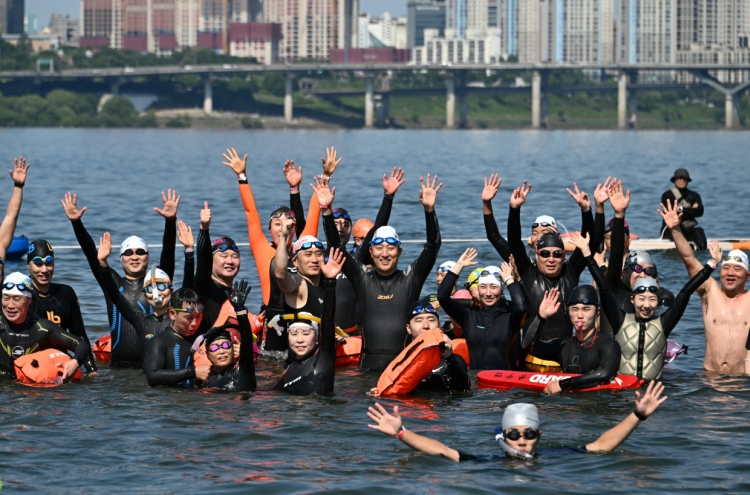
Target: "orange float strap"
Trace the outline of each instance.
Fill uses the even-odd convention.
[[[461,339],[453,339],[452,342],[453,349],[453,353],[458,355],[462,357],[467,364],[470,364],[470,356],[467,344],[465,339],[459,338]]]
[[[21,356],[14,361],[14,366],[17,378],[21,384],[40,387],[55,387],[63,384],[63,369],[59,366],[73,359],[67,353],[54,349],[47,349],[30,354]],[[79,380],[82,378],[82,373],[79,368],[74,375],[73,380]]]
[[[358,336],[344,338],[344,341],[336,346],[336,355],[335,362],[336,366],[347,366],[358,365],[362,349],[362,337]]]
[[[228,299],[222,306],[219,314],[215,322],[212,323],[212,327],[218,327],[224,325],[230,317],[236,319],[236,314],[233,307]],[[253,334],[258,335],[264,326],[262,319],[257,315],[248,312],[248,317]]]
[[[412,392],[440,363],[444,346],[442,329],[438,328],[433,330],[425,331],[399,354],[382,373],[376,388],[376,395],[383,396],[403,395]]]
[[[111,335],[107,334],[97,339],[92,346],[92,351],[98,363],[103,364],[107,364],[110,362],[111,354]]]

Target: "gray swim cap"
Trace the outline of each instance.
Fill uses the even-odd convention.
[[[507,407],[503,415],[502,424],[502,429],[505,430],[514,426],[528,426],[538,430],[539,428],[539,417],[537,408],[535,405],[526,403],[517,403]]]
[[[647,251],[631,251],[628,256],[626,260],[626,264],[630,265],[634,264],[638,264],[645,263],[650,265],[655,266],[655,264],[650,256]]]
[[[643,277],[636,280],[633,287],[633,293],[642,293],[647,291],[658,295],[659,291],[658,284],[656,280],[650,277]]]

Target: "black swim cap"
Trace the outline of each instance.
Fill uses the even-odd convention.
[[[564,243],[562,239],[558,234],[554,233],[548,233],[543,235],[538,239],[536,248],[539,250],[543,248],[558,248],[564,250]]]
[[[29,244],[27,258],[27,263],[30,263],[33,258],[37,257],[41,257],[54,256],[54,252],[52,247],[46,240],[42,239],[38,239],[33,241]]]
[[[221,237],[216,239],[212,243],[212,253],[215,254],[219,251],[226,251],[227,249],[231,249],[234,251],[238,252],[237,246],[234,240],[229,237]],[[222,248],[223,246],[227,246],[223,249]]]
[[[335,219],[342,218],[346,221],[348,221],[351,226],[352,222],[352,221],[350,216],[347,210],[343,208],[337,207],[336,207],[331,210]]]
[[[409,321],[416,316],[422,314],[432,314],[439,318],[436,310],[432,304],[431,298],[429,296],[417,301],[413,302],[410,306],[407,314],[408,314]]]
[[[579,285],[573,289],[569,297],[568,306],[579,304],[599,306],[599,298],[596,289],[590,285]]]
[[[212,328],[205,333],[204,338],[207,349],[210,344],[216,340],[220,339],[224,339],[228,340],[232,343],[232,335],[228,328],[239,329],[238,325],[234,323],[228,322],[221,326]]]

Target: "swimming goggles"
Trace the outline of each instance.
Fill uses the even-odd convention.
[[[54,260],[53,256],[49,255],[45,257],[42,257],[39,256],[32,258],[31,262],[35,264],[37,266],[49,265],[53,264]]]
[[[536,439],[539,435],[539,431],[534,429],[527,429],[523,431],[523,434],[516,429],[512,429],[505,433],[504,437],[509,440],[515,441],[519,440],[523,436],[527,440],[532,440]]]
[[[648,292],[659,295],[658,294],[659,292],[659,288],[655,286],[641,286],[632,291],[636,294],[642,294],[648,291]]]
[[[351,220],[351,218],[349,214],[347,213],[342,213],[338,211],[334,211],[333,214],[334,219],[343,218],[346,220]]]
[[[300,333],[300,331],[303,336],[308,336],[312,333],[314,333],[314,332],[313,328],[309,327],[304,327],[306,328],[297,328],[289,329],[288,332],[289,335],[295,337]]]
[[[536,252],[541,258],[546,259],[550,257],[551,256],[556,259],[561,259],[564,255],[564,251],[558,249],[554,251],[547,251],[541,250]]]
[[[304,243],[297,249],[297,252],[308,249],[312,248],[314,246],[320,249],[323,249],[324,247],[323,243],[319,241],[308,241]]]
[[[270,219],[285,217],[289,219],[295,220],[296,218],[292,210],[286,209],[282,209],[285,208],[280,206],[279,208],[270,215]]]
[[[578,300],[573,300],[569,301],[569,306],[578,305],[576,304],[591,305],[598,306],[598,302],[590,299],[587,297],[583,297],[581,298],[576,299]]]
[[[412,315],[415,315],[423,313],[436,313],[436,312],[435,308],[431,305],[429,304],[425,306],[418,306],[412,311]]]
[[[189,314],[187,315],[191,315],[195,313],[202,313],[204,309],[204,306],[199,304],[200,305],[190,306],[186,307],[188,308],[174,308],[173,306],[172,310],[176,312],[183,312]]]
[[[532,228],[536,228],[540,226],[545,227],[550,227],[556,230],[557,228],[558,227],[554,224],[548,222],[544,222],[536,223],[536,222],[532,224]]]
[[[451,270],[448,268],[450,267],[440,266],[439,266],[436,271],[439,273],[446,273]]]
[[[165,291],[172,288],[172,285],[169,283],[160,282],[155,284],[157,289],[160,291]],[[153,285],[149,285],[144,288],[144,292],[151,294],[153,291]]]
[[[141,248],[135,250],[131,249],[128,249],[121,253],[121,256],[125,256],[129,257],[134,255],[143,256],[147,254],[148,254],[146,250],[145,250]]]
[[[401,242],[397,239],[393,237],[389,237],[385,238],[378,237],[371,240],[370,244],[373,245],[379,245],[385,243],[392,245],[400,246]]]
[[[4,284],[3,285],[4,289],[8,290],[12,290],[14,287],[21,291],[26,291],[31,292],[32,290],[30,286],[24,283],[16,284],[9,282]]]
[[[480,273],[481,278],[482,277],[488,276],[492,276],[498,279],[499,280],[501,279],[501,275],[500,272],[491,272],[487,270],[485,270]]]
[[[223,246],[219,246],[215,251],[214,249],[214,253],[218,252],[222,252],[223,253],[231,249],[233,251],[239,253],[239,247],[236,245],[221,245]]]
[[[735,256],[729,255],[725,257],[724,257],[723,261],[726,262],[736,262],[740,263],[744,265],[747,261],[738,256]]]
[[[654,276],[656,273],[656,268],[654,267],[644,267],[638,264],[629,264],[631,265],[627,265],[636,273],[644,273],[648,276]]]
[[[208,347],[211,352],[215,352],[217,351],[221,348],[222,349],[228,349],[232,348],[232,344],[227,341],[225,341],[220,344],[212,344]]]

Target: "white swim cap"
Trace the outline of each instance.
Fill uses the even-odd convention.
[[[389,226],[384,226],[377,229],[372,239],[383,238],[381,239],[393,238],[399,240],[398,234],[394,228]]]
[[[451,261],[446,261],[440,265],[436,271],[439,272],[447,272],[451,270],[455,267],[456,263],[457,262]]]
[[[502,424],[503,431],[514,426],[527,426],[538,430],[540,422],[537,408],[535,405],[527,403],[517,403],[507,407],[503,415]]]
[[[32,298],[32,287],[29,277],[20,272],[13,272],[6,277],[4,281],[2,293],[4,294],[24,296],[24,297]],[[10,288],[6,287],[8,286],[13,286]]]
[[[315,237],[310,235],[306,235],[298,239],[293,245],[292,253],[295,257],[300,251],[304,249],[308,249],[312,248],[315,243],[320,244],[319,248],[323,249],[321,241]],[[311,244],[306,248],[303,247],[307,243]]]
[[[486,284],[489,285],[495,285],[503,287],[504,285],[500,278],[500,268],[496,266],[488,266],[484,267],[478,279],[478,285]]]
[[[659,288],[658,284],[656,280],[650,277],[643,277],[636,280],[633,286],[633,293],[642,293],[648,291],[653,293],[658,296]]]
[[[130,236],[123,241],[120,247],[120,255],[122,256],[126,250],[131,249],[134,251],[138,249],[144,249],[148,254],[148,247],[145,241],[139,237],[135,236]]]
[[[748,257],[743,251],[739,250],[732,250],[724,257],[722,265],[732,264],[737,265],[743,267],[746,271],[750,271]]]
[[[558,230],[557,224],[555,219],[551,216],[547,215],[544,215],[537,217],[532,225],[541,226],[548,226],[552,228],[556,231]]]
[[[171,283],[171,279],[168,274],[161,269],[157,267],[149,270],[146,274],[143,284],[144,288],[154,283],[162,282],[167,283]]]

